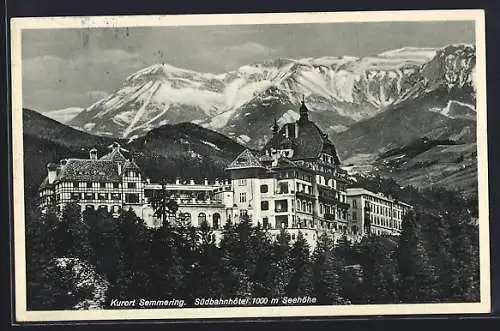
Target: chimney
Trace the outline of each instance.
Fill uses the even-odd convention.
[[[219,186],[219,179],[216,179],[215,181],[215,185],[218,186]]]
[[[50,163],[47,165],[48,175],[48,182],[49,184],[53,184],[56,178],[57,174],[57,165],[52,163]]]
[[[207,186],[208,186],[208,180],[206,177],[204,180],[204,185]]]
[[[92,148],[89,153],[90,155],[90,159],[93,160],[97,160],[97,149],[93,148]]]
[[[180,178],[178,177],[176,177],[175,185],[176,183],[176,185],[180,185]]]
[[[190,185],[194,185],[195,183],[193,179],[190,179],[189,183]]]

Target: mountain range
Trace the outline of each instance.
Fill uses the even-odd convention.
[[[446,117],[475,118],[475,46],[460,44],[437,49],[409,47],[382,53],[375,56],[360,58],[344,56],[297,59],[280,58],[243,66],[233,71],[221,74],[201,73],[164,64],[150,66],[128,76],[123,85],[114,92],[78,113],[68,124],[93,134],[130,139],[142,136],[154,128],[167,124],[191,122],[224,134],[252,148],[262,147],[271,135],[271,126],[275,118],[280,124],[298,117],[297,110],[303,98],[311,111],[311,117],[326,133],[335,134],[346,130],[355,123],[368,119],[389,109],[396,108],[422,98],[436,90],[442,90],[443,97],[425,105],[420,111],[439,113]]]
[[[205,173],[210,177],[224,177],[223,166],[245,147],[260,148],[271,136],[271,126],[275,119],[280,125],[297,119],[300,102],[304,100],[310,112],[309,117],[328,134],[337,147],[343,166],[351,172],[371,175],[375,173],[396,178],[401,184],[422,187],[440,185],[472,194],[477,193],[477,175],[475,89],[475,50],[473,46],[460,44],[437,49],[404,48],[365,58],[343,57],[328,57],[300,59],[278,59],[247,65],[223,74],[200,73],[163,64],[148,67],[129,76],[123,85],[113,93],[80,112],[65,125],[48,119],[32,111],[25,110],[25,140],[31,141],[27,149],[49,150],[47,154],[38,153],[41,161],[32,160],[43,171],[54,151],[64,148],[59,157],[65,157],[64,153],[78,154],[95,144],[104,147],[117,139],[135,154],[138,161],[150,173],[169,173],[173,176],[191,177]]]

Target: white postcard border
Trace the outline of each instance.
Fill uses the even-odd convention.
[[[182,15],[73,17],[11,18],[12,106],[13,196],[14,262],[15,320],[19,322],[49,322],[68,321],[162,319],[203,319],[226,318],[344,316],[445,314],[489,313],[491,308],[490,284],[489,216],[487,144],[485,22],[483,10],[427,10],[423,11],[396,11],[295,13],[245,14]],[[450,21],[475,21],[476,40],[477,130],[479,205],[480,275],[480,303],[396,304],[376,305],[304,306],[205,308],[134,309],[120,310],[48,311],[27,311],[26,280],[23,157],[21,31],[25,29],[39,29],[132,27],[140,27],[225,25],[363,22]]]

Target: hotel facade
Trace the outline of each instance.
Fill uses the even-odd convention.
[[[177,217],[197,226],[206,221],[220,237],[220,230],[229,219],[235,224],[245,217],[250,219],[254,225],[259,224],[275,237],[284,227],[294,242],[300,231],[313,248],[320,233],[330,233],[334,239],[346,234],[355,239],[368,234],[398,234],[401,229],[401,219],[411,206],[405,203],[359,188],[347,188],[352,182],[346,171],[340,167],[340,161],[335,146],[316,124],[309,120],[307,106],[302,102],[299,120],[279,127],[275,120],[272,137],[261,151],[244,150],[225,168],[231,179],[199,182],[177,179],[175,183],[151,183],[134,161],[125,157],[119,144],[113,144],[109,153],[99,158],[95,149],[90,150],[89,159],[66,159],[57,164],[50,163],[47,167],[47,176],[39,188],[40,206],[43,211],[52,205],[60,211],[70,201],[77,202],[83,209],[104,209],[116,216],[124,209],[131,209],[151,227],[161,226],[161,220],[156,216],[151,201],[160,191],[178,203]]]

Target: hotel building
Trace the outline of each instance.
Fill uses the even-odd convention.
[[[300,231],[313,248],[320,234],[325,232],[333,235],[334,239],[346,234],[354,238],[370,233],[380,234],[385,233],[397,234],[400,230],[401,220],[410,205],[361,189],[347,189],[350,182],[349,176],[340,166],[340,161],[335,146],[326,134],[308,118],[309,111],[302,101],[299,118],[296,122],[284,124],[280,129],[275,120],[272,130],[274,135],[260,152],[244,150],[226,168],[231,180],[196,183],[192,180],[182,181],[178,178],[175,183],[151,183],[134,161],[126,158],[122,153],[123,149],[116,143],[111,146],[111,152],[99,158],[95,149],[90,150],[89,159],[66,159],[57,164],[49,164],[47,176],[39,188],[40,204],[43,211],[52,204],[60,211],[65,203],[72,201],[79,203],[83,209],[105,209],[117,217],[123,208],[131,208],[151,227],[161,226],[161,220],[155,217],[151,201],[160,191],[178,203],[177,218],[185,220],[198,227],[205,220],[217,233],[227,221],[238,222],[247,215],[255,225],[260,224],[275,237],[283,227],[287,230],[293,243]]]
[[[381,234],[399,235],[402,228],[402,221],[405,215],[413,206],[388,196],[379,193],[374,193],[363,188],[347,188],[347,196],[350,207],[349,211],[351,232],[354,234],[359,234],[363,235],[370,234],[383,235]]]

